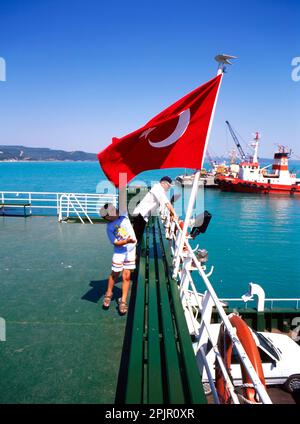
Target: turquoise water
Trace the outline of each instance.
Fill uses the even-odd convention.
[[[211,279],[218,294],[223,297],[238,297],[247,291],[249,282],[255,282],[260,284],[264,287],[267,297],[300,297],[300,197],[281,197],[231,193],[224,193],[217,190],[205,190],[205,208],[211,212],[213,217],[206,233],[197,238],[197,243],[209,251],[209,264],[215,265],[215,270]],[[27,191],[49,191],[96,192],[98,184],[104,177],[97,163],[73,163],[0,163],[0,190]],[[170,170],[149,171],[145,174],[147,182],[153,181],[166,174],[175,177],[180,171],[174,169]],[[300,164],[295,162],[290,166],[300,171]]]
[[[233,193],[224,193],[217,190],[206,190],[205,206],[213,215],[207,231],[203,236],[203,244],[209,252],[209,263],[215,265],[215,270],[211,279],[218,294],[224,297],[233,297],[241,295],[247,291],[248,283],[252,281],[262,285],[266,292],[266,297],[300,297],[300,198],[278,197]],[[202,239],[198,238],[198,242]]]
[[[30,163],[22,162],[0,162],[0,190],[23,191],[65,192],[72,192],[95,193],[100,182],[106,179],[98,163],[99,162],[34,162]],[[143,173],[143,177],[147,182],[156,181],[165,174],[175,178],[178,174],[178,170],[172,169],[168,171],[164,170],[150,171]],[[139,175],[134,181],[141,180]]]

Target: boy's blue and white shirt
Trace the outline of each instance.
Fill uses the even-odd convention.
[[[116,241],[126,240],[130,235],[131,238],[136,239],[134,231],[130,221],[126,214],[123,214],[114,221],[107,224],[107,236],[113,245]],[[114,246],[114,252],[119,253],[124,253],[132,250],[136,248],[136,243],[129,243],[122,246]]]

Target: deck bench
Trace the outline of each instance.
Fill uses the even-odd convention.
[[[153,217],[146,227],[139,257],[138,269],[133,280],[133,284],[129,309],[131,313],[128,317],[123,348],[121,364],[116,397],[116,403],[137,404],[167,404],[206,403],[204,392],[184,314],[180,300],[177,283],[171,278],[170,260],[167,256],[168,248],[164,241],[159,221]]]
[[[27,207],[31,208],[31,203],[0,203],[0,211],[2,212],[2,216],[5,216],[5,208],[23,208],[23,213],[24,217],[30,216],[31,214],[31,209],[27,215],[26,207],[27,209]],[[20,215],[9,214],[9,216],[18,216]]]

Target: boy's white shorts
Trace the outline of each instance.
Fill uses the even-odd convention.
[[[136,249],[134,248],[133,250],[127,251],[123,253],[114,253],[112,259],[112,270],[116,272],[120,272],[124,269],[134,270],[135,268],[136,253]]]

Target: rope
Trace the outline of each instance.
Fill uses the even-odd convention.
[[[257,402],[251,401],[246,398],[242,395],[238,393],[237,394],[237,395],[240,401],[243,401],[240,403],[249,404],[258,404]]]
[[[240,386],[238,387],[241,388],[254,388],[254,385],[251,383],[245,383]]]
[[[249,388],[254,388],[253,384],[249,383],[245,383],[237,388],[235,388],[235,392],[240,400],[244,403],[249,404],[262,404],[262,402],[254,401],[252,401],[243,396],[239,391],[240,389]]]

